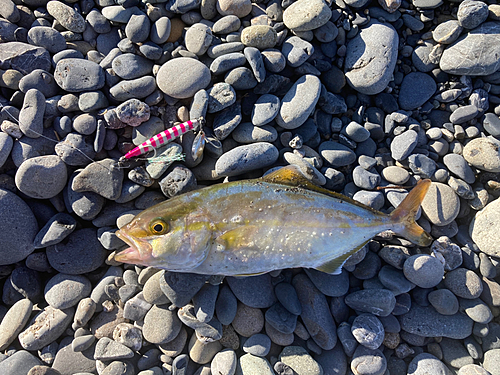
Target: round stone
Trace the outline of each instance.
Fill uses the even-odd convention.
[[[254,47],[260,49],[267,49],[272,48],[276,45],[277,39],[277,35],[276,31],[272,27],[265,25],[255,25],[244,28],[241,33],[241,41],[245,46]]]
[[[468,163],[477,168],[489,172],[497,173],[500,172],[500,145],[498,141],[496,142],[488,138],[481,137],[483,138],[475,138],[466,144],[463,150],[463,156]]]
[[[65,164],[58,155],[46,155],[28,159],[22,163],[16,173],[15,180],[17,188],[25,194],[33,198],[40,199],[48,199],[53,197],[60,193],[65,187],[67,180],[67,169]]]
[[[500,233],[497,229],[497,225],[500,221],[500,199],[497,199],[490,203],[475,215],[470,224],[469,231],[472,238],[482,252],[488,255],[496,257],[500,257],[500,249],[498,245],[500,242]]]
[[[449,225],[458,215],[460,211],[460,200],[451,187],[442,183],[433,182],[430,187],[422,203],[422,210],[426,218],[433,224],[441,226]]]
[[[331,19],[332,12],[325,1],[321,0],[299,0],[287,7],[283,13],[283,21],[287,27],[295,32],[302,32],[316,29],[327,23]]]
[[[446,274],[444,281],[445,286],[456,295],[459,297],[467,299],[473,299],[478,298],[481,294],[483,290],[483,285],[478,275],[473,271],[463,268],[458,268],[451,271]]]
[[[278,358],[280,361],[290,367],[294,372],[298,374],[319,375],[323,374],[323,370],[321,367],[305,349],[300,346],[288,346],[283,349]]]
[[[387,361],[383,353],[378,349],[373,350],[367,348],[360,344],[356,349],[352,357],[351,366],[352,372],[356,375],[380,375],[384,374],[387,368]]]
[[[437,258],[424,254],[418,254],[410,257],[404,262],[403,270],[405,277],[410,281],[422,288],[432,288],[442,281],[444,273],[444,266]]]
[[[74,58],[67,58],[58,61],[54,71],[54,78],[56,82],[63,90],[71,92],[94,91],[101,89],[105,83],[105,75],[103,70],[99,65],[92,61],[84,59]]]
[[[450,290],[446,289],[439,289],[433,291],[428,294],[428,299],[431,304],[440,314],[445,315],[452,315],[458,312],[459,305],[458,300],[455,296]]]
[[[408,375],[425,375],[430,374],[451,375],[452,373],[443,362],[431,354],[427,353],[421,353],[414,357],[410,363],[408,367]]]
[[[434,95],[437,87],[436,83],[430,75],[420,72],[412,72],[404,77],[400,90],[398,100],[402,109],[407,110],[414,110],[421,106]]]
[[[458,21],[460,25],[467,29],[474,29],[482,23],[488,18],[488,5],[481,1],[467,0],[460,3],[457,14]]]
[[[351,331],[353,335],[360,344],[370,349],[377,349],[382,343],[384,339],[385,335],[385,331],[383,326],[381,322],[378,318],[371,314],[361,314],[356,317],[353,322],[351,327]]]
[[[333,167],[341,167],[346,166],[355,162],[356,160],[356,155],[351,149],[344,145],[340,143],[332,141],[325,141],[320,144],[319,148],[319,152],[323,159]]]
[[[156,80],[159,88],[166,94],[177,99],[183,99],[192,97],[198,91],[207,87],[211,80],[211,75],[208,67],[196,59],[185,57],[179,57],[171,60],[162,65],[157,74]]]
[[[90,295],[91,289],[91,283],[85,276],[79,275],[72,275],[60,273],[50,279],[46,285],[44,293],[45,299],[51,306],[57,309],[65,309],[77,305],[80,300]]]

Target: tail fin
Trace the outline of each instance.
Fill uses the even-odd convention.
[[[415,216],[431,184],[431,180],[425,179],[418,182],[416,187],[413,188],[408,195],[394,211],[390,214],[391,220],[395,225],[394,231],[398,234],[416,244],[422,246],[428,246],[432,241],[432,237],[422,228],[415,222]]]

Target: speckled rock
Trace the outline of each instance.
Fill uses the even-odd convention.
[[[488,138],[475,138],[466,144],[463,150],[463,156],[467,162],[475,167],[488,172],[492,172],[496,173],[500,172],[500,144]]]
[[[483,209],[477,213],[470,223],[469,231],[472,238],[481,250],[483,253],[496,257],[500,257],[500,249],[498,245],[500,242],[500,234],[495,225],[500,221],[500,199],[497,199],[490,203]]]
[[[328,22],[331,17],[332,13],[331,9],[328,6],[323,0],[299,0],[287,7],[283,13],[283,21],[288,28],[298,32],[302,32],[316,29]]]

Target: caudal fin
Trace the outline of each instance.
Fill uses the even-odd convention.
[[[396,209],[390,214],[391,220],[395,225],[393,230],[399,235],[420,246],[427,246],[431,244],[433,238],[426,231],[415,222],[415,217],[418,210],[431,184],[431,180],[427,179],[423,180],[420,180]]]

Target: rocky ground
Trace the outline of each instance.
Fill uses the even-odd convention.
[[[383,375],[500,374],[500,67],[500,6],[493,1],[389,0],[267,0],[152,0],[82,0],[78,1],[0,0],[0,283],[3,288],[0,309],[0,374],[13,374],[268,375]],[[420,178],[434,181],[423,203],[419,223],[435,238],[430,248],[422,248],[384,232],[349,259],[339,276],[308,269],[288,269],[250,278],[221,277],[174,273],[115,262],[114,254],[125,246],[114,233],[141,211],[168,198],[216,182],[258,177],[267,171],[288,164],[295,164],[315,183],[388,213],[408,194],[390,185],[414,186]],[[150,137],[181,122],[204,116],[208,140],[202,157],[194,161],[191,151],[195,137],[192,132],[147,156],[117,168],[118,158]],[[213,147],[217,138],[223,147]]]

